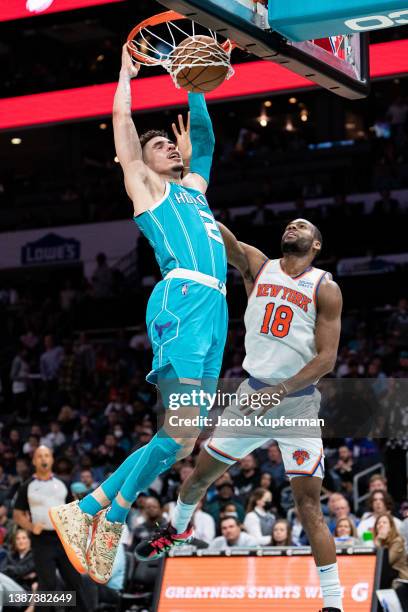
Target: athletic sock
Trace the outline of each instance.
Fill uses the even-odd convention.
[[[339,578],[338,567],[338,563],[318,567],[317,569],[319,576],[323,599],[323,607],[328,607],[337,608],[342,612],[343,612],[342,599],[342,592]]]
[[[178,534],[183,533],[186,529],[189,523],[198,504],[199,503],[191,504],[187,504],[181,501],[180,497],[178,497],[177,502],[172,521],[172,524]]]
[[[93,516],[103,509],[102,505],[96,500],[94,496],[90,493],[79,502],[79,507],[83,512]]]
[[[131,507],[126,507],[119,504],[116,499],[114,499],[111,506],[106,515],[107,520],[111,522],[117,522],[124,523]]]
[[[137,462],[121,487],[119,492],[122,498],[132,504],[137,497],[138,493],[148,488],[158,475],[165,471],[175,463],[178,451],[182,448],[174,439],[162,433],[163,434],[156,434],[149,443],[142,448],[143,452],[140,455]],[[127,508],[113,503],[106,516],[107,520],[114,522],[125,522],[130,506]]]

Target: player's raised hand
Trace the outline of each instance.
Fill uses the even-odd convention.
[[[182,157],[185,168],[188,172],[192,153],[192,148],[190,136],[190,112],[188,112],[186,124],[181,114],[178,115],[178,126],[174,123],[172,123],[172,129],[176,139],[177,147]]]
[[[122,62],[121,69],[127,73],[130,78],[134,78],[137,76],[140,69],[140,64],[133,61],[129,52],[128,45],[129,44],[125,43],[122,48]]]

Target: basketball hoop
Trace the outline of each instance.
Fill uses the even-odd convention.
[[[226,79],[230,78],[234,73],[230,60],[231,52],[237,45],[229,39],[221,43],[217,40],[217,34],[207,27],[200,26],[179,13],[172,11],[166,11],[146,19],[133,28],[127,39],[127,46],[133,61],[148,66],[161,66],[170,74],[176,87],[180,87],[177,77],[183,71],[187,69],[215,66],[223,67],[227,70]],[[182,20],[186,21],[182,28],[178,23]],[[180,53],[180,44],[183,48],[183,54]],[[200,35],[205,30],[206,36]]]

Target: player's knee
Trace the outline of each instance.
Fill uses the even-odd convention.
[[[297,498],[296,503],[300,516],[302,524],[306,527],[308,526],[314,528],[316,528],[324,521],[320,505],[320,499],[310,495],[302,495]]]
[[[180,445],[180,449],[177,453],[177,460],[183,459],[189,456],[193,452],[195,445],[196,437],[192,436],[191,438],[175,438],[175,442]]]

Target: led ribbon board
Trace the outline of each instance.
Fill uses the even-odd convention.
[[[22,18],[26,18],[40,15],[77,9],[98,5],[108,4],[116,2],[122,2],[125,0],[0,0],[0,21],[8,21]]]
[[[279,0],[269,0],[269,24],[271,28],[292,41],[297,42],[316,39],[334,35],[359,33],[391,27],[408,25],[408,0],[315,0],[307,2],[303,0],[287,0],[283,3]]]

